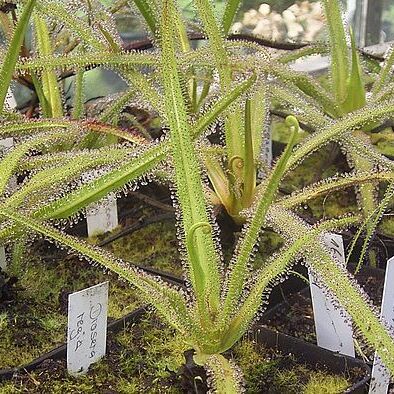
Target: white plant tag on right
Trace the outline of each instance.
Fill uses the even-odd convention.
[[[330,297],[327,297],[326,293],[319,283],[314,279],[314,274],[309,270],[310,287],[313,307],[316,334],[318,346],[342,354],[354,357],[355,355],[353,336],[353,330],[351,324],[351,319],[347,312],[342,308],[334,304]],[[345,255],[342,236],[330,233],[326,235],[324,240],[328,248],[341,263],[345,266]]]
[[[386,321],[392,331],[394,328],[394,285],[393,287],[394,279],[394,256],[388,260],[386,268],[385,279],[381,309],[381,319]],[[386,394],[390,383],[390,374],[377,354],[375,354],[370,385],[369,394]]]

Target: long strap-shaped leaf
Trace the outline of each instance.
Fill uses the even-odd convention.
[[[230,265],[230,273],[227,282],[224,306],[222,310],[222,315],[225,319],[229,319],[237,306],[242,292],[248,270],[248,263],[251,257],[256,241],[266,218],[266,214],[273,200],[276,196],[277,191],[288,161],[295,143],[299,127],[297,120],[294,117],[290,116],[285,120],[291,132],[291,138],[285,150],[273,170],[256,199],[257,200],[253,208],[253,214],[239,243],[237,244],[235,256]]]
[[[279,56],[277,60],[281,63],[286,64],[293,62],[301,58],[308,56],[317,54],[322,55],[326,55],[330,50],[328,46],[323,44],[314,44],[312,45],[308,45],[302,48],[295,50],[289,51]]]
[[[394,64],[394,46],[391,46],[388,52],[383,66],[379,73],[379,74],[376,80],[373,85],[372,90],[373,96],[375,96],[384,88],[386,84],[389,80],[390,74],[392,73],[392,69]]]
[[[394,180],[394,172],[371,172],[367,173],[363,173],[349,174],[336,178],[321,181],[308,186],[301,191],[293,193],[289,196],[283,197],[277,201],[286,208],[293,208],[303,203],[316,198],[329,192],[329,193],[346,188],[366,183],[392,181]]]
[[[236,341],[242,337],[261,307],[262,303],[262,296],[264,291],[269,291],[274,285],[277,278],[285,273],[287,268],[296,260],[305,247],[316,244],[316,239],[322,232],[343,228],[360,221],[360,217],[347,217],[345,218],[326,221],[312,228],[305,225],[302,231],[293,231],[289,237],[289,244],[282,248],[279,253],[273,256],[266,262],[263,268],[256,272],[247,285],[250,290],[244,300],[238,307],[228,326],[227,331],[223,335],[222,352],[232,347]],[[280,207],[273,206],[270,210],[269,217],[275,216],[277,220],[282,220],[282,226],[293,228],[304,224],[301,219]]]
[[[318,101],[313,100],[310,96],[306,95],[303,91],[294,86],[276,83],[270,87],[270,91],[274,99],[278,100],[280,102],[285,102],[289,104],[294,108],[297,109],[297,119],[305,124],[309,125],[316,130],[320,130],[322,126],[330,122],[331,118],[324,114],[322,109]]]
[[[147,147],[134,159],[111,172],[89,185],[82,187],[75,192],[49,205],[45,211],[45,217],[52,218],[66,218],[91,203],[96,202],[112,191],[122,188],[126,184],[137,179],[143,175],[152,172],[155,167],[169,154],[170,148],[168,141],[165,140],[158,144],[153,144]],[[194,138],[196,138],[213,122],[241,95],[251,87],[255,81],[254,75],[244,82],[243,82],[217,101],[207,112],[198,119],[191,129]],[[44,214],[44,210],[36,215]]]
[[[0,195],[3,194],[5,188],[10,178],[14,173],[19,161],[28,151],[41,145],[49,144],[55,141],[73,141],[79,134],[78,130],[73,129],[73,132],[64,133],[63,131],[54,131],[50,133],[46,133],[41,135],[35,136],[27,141],[18,145],[0,161]]]
[[[112,165],[118,162],[124,162],[128,157],[132,156],[134,150],[135,149],[121,146],[117,147],[111,146],[107,146],[93,150],[70,151],[51,153],[45,153],[41,155],[23,158],[18,165],[17,172],[30,171],[34,169],[37,170],[59,166],[72,162],[75,158],[79,158],[89,160],[101,160],[101,165]]]
[[[42,201],[43,205],[47,205],[47,199],[49,194],[55,192],[57,194],[62,187],[67,191],[67,184],[89,169],[93,169],[109,163],[109,158],[102,155],[98,156],[91,154],[87,157],[85,155],[77,156],[63,164],[56,163],[56,164],[38,172],[27,181],[5,201],[5,205],[10,206],[17,206],[23,203],[25,198],[32,194],[37,204]],[[116,156],[117,152],[110,152]]]
[[[183,333],[188,332],[193,332],[195,324],[191,320],[184,297],[179,292],[160,280],[147,274],[142,272],[126,263],[113,257],[110,253],[71,236],[63,233],[56,229],[7,208],[3,205],[0,205],[0,216],[11,220],[30,231],[41,234],[47,238],[66,246],[75,251],[85,258],[96,262],[106,269],[110,270],[135,286],[141,291],[141,295],[144,299],[153,304],[160,314],[172,325]]]
[[[325,90],[323,86],[306,73],[300,72],[295,72],[286,65],[280,64],[263,64],[257,66],[276,77],[286,84],[290,82],[297,86],[301,90],[318,102],[324,108],[325,112],[335,117],[341,115],[341,110],[338,104],[331,94]]]
[[[45,70],[42,74],[42,83],[43,91],[46,101],[49,105],[50,113],[45,116],[59,118],[63,116],[63,105],[59,86],[57,80],[57,76],[54,70]],[[33,16],[36,36],[38,47],[38,53],[42,56],[49,56],[53,54],[51,39],[46,21],[36,13],[33,13]]]
[[[125,68],[125,69],[141,65],[156,65],[158,59],[155,54],[133,51],[134,52],[120,53],[114,53],[102,52],[81,54],[75,55],[71,54],[65,55],[45,55],[44,53],[40,54],[40,57],[22,59],[17,65],[16,69],[22,72],[27,70],[32,71],[40,71],[50,69],[65,69],[69,68],[99,66],[99,65],[112,67],[120,69]]]
[[[156,6],[153,0],[132,0],[132,1],[137,7],[144,19],[154,37],[158,32],[158,26],[159,24],[157,20],[157,11]]]
[[[25,34],[31,14],[37,0],[28,0],[25,5],[18,22],[4,58],[2,59],[2,63],[0,71],[0,111],[2,113],[8,89],[10,84],[21,46],[23,42]]]
[[[7,122],[0,126],[0,137],[14,136],[22,136],[44,131],[62,128],[60,129],[78,129],[82,132],[93,132],[117,136],[137,145],[145,145],[147,141],[143,137],[131,131],[127,131],[123,129],[113,126],[101,123],[94,120],[79,121],[66,119],[44,119],[29,121],[23,119],[22,121],[14,122]]]
[[[352,61],[350,74],[347,87],[347,91],[348,91],[346,99],[343,105],[343,107],[346,112],[350,112],[363,107],[366,103],[366,95],[360,61],[356,46],[353,32],[351,30],[350,35],[351,39]]]
[[[227,360],[224,356],[217,354],[208,356],[203,366],[207,369],[209,376],[212,380],[212,387],[216,393],[221,394],[239,394],[244,391],[243,387],[242,374],[238,367],[231,361]]]
[[[161,162],[169,151],[167,144],[149,146],[145,151],[140,151],[135,158],[126,164],[110,172],[87,185],[68,195],[63,198],[57,200],[53,203],[36,211],[34,217],[51,218],[66,218],[86,207],[86,206],[103,198],[111,191],[122,189],[127,183],[137,179],[142,176],[150,174],[156,165]]]
[[[211,317],[215,316],[219,308],[220,286],[220,276],[219,272],[220,260],[213,239],[213,234],[207,210],[199,166],[189,126],[187,109],[182,90],[173,38],[175,31],[173,16],[176,10],[172,0],[164,0],[160,30],[162,57],[162,75],[165,97],[165,110],[171,133],[170,141],[173,161],[175,169],[176,191],[182,216],[182,225],[185,239],[191,282],[193,286],[201,316],[204,321],[209,321]]]
[[[339,103],[343,103],[347,97],[348,78],[350,73],[350,62],[347,43],[346,35],[344,27],[342,14],[340,5],[338,0],[323,0],[323,3],[328,24],[331,52],[331,75],[334,86],[334,93]]]
[[[372,121],[381,121],[391,116],[394,112],[394,101],[389,101],[379,105],[369,106],[345,116],[331,124],[327,125],[320,131],[311,135],[310,137],[303,141],[299,148],[295,150],[287,165],[288,170],[301,161],[309,154],[322,146],[326,143],[332,140],[340,137],[347,132],[359,128]]]
[[[209,0],[195,0],[195,5],[197,9],[204,26],[204,29],[209,39],[209,44],[211,48],[213,56],[215,60],[215,64],[220,75],[222,85],[228,87],[231,83],[231,70],[229,66],[229,58],[226,49],[223,31],[221,30],[221,26],[216,17],[213,8],[213,3]]]
[[[388,186],[382,199],[370,216],[364,221],[364,225],[359,228],[362,229],[365,225],[366,231],[365,238],[362,247],[361,251],[356,268],[355,273],[358,273],[366,255],[368,249],[369,243],[372,237],[376,230],[378,224],[382,218],[386,209],[388,205],[392,199],[394,191],[394,184],[392,180]],[[359,233],[357,232],[355,239],[358,240]],[[347,260],[348,262],[350,255],[349,253]],[[354,246],[353,241],[351,246]]]
[[[225,43],[224,34],[221,29],[221,25],[215,15],[213,2],[209,0],[196,0],[195,3],[199,15],[203,23],[205,31],[209,39],[209,45],[211,49],[216,68],[219,72],[221,87],[224,92],[230,89],[232,81],[232,73],[230,65],[230,60]],[[229,162],[236,156],[244,160],[244,156],[242,128],[242,114],[241,110],[237,108],[226,118],[225,125],[226,147]],[[240,173],[235,175],[239,177]]]
[[[234,20],[234,18],[240,5],[241,0],[227,0],[222,22],[224,34],[227,35],[229,31]]]
[[[380,168],[392,171],[394,171],[394,162],[383,155],[378,151],[376,147],[371,144],[365,144],[365,142],[351,133],[346,133],[346,143],[353,146],[357,150],[359,154],[367,158],[380,166]]]
[[[85,98],[84,93],[84,80],[85,70],[79,69],[76,73],[74,81],[74,93],[73,104],[72,115],[71,115],[73,119],[81,119],[84,114],[84,102]]]
[[[105,51],[107,50],[106,45],[98,38],[95,32],[88,23],[87,23],[80,18],[76,17],[74,13],[70,13],[69,10],[62,5],[62,2],[47,0],[41,0],[37,5],[37,9],[41,12],[46,15],[50,18],[58,21],[68,27],[72,32],[80,37],[85,43],[98,50]]]

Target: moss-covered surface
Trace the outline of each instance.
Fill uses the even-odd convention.
[[[108,245],[108,249],[116,255],[128,261],[133,262],[152,267],[162,271],[169,272],[173,275],[180,277],[182,274],[182,265],[178,251],[176,233],[173,221],[164,221],[164,222],[152,224],[141,229],[117,240]]]
[[[0,348],[0,368],[13,367],[25,364],[66,341],[67,309],[68,294],[105,281],[109,281],[109,319],[119,318],[132,311],[142,304],[137,298],[135,290],[128,284],[118,279],[116,275],[108,273],[74,257],[68,256],[45,243],[39,242],[29,250],[19,266],[10,266],[10,273],[18,278],[17,289],[13,298],[8,302],[0,303],[0,327],[1,331]],[[176,236],[173,221],[151,224],[106,246],[116,255],[124,260],[145,265],[180,276],[182,269],[177,248]],[[89,240],[94,243],[109,234]],[[118,228],[114,233],[122,229]]]
[[[314,371],[310,369],[303,364],[298,364],[292,355],[284,356],[265,348],[261,345],[245,340],[237,345],[234,350],[234,358],[245,374],[247,392],[252,393],[312,393],[316,394],[323,393],[339,393],[344,391],[349,385],[349,381],[343,376],[337,376]]]
[[[43,353],[64,342],[66,337],[67,311],[67,297],[69,293],[106,281],[110,281],[109,290],[109,318],[116,319],[135,309],[140,304],[137,300],[133,289],[127,284],[118,280],[115,275],[103,273],[100,269],[92,267],[87,263],[74,258],[66,258],[57,260],[45,261],[31,253],[20,268],[18,276],[17,290],[13,299],[0,305],[0,324],[1,328],[0,351],[0,368],[11,367],[25,364]]]
[[[0,307],[0,326],[1,330],[0,351],[1,367],[16,366],[26,363],[65,341],[67,299],[68,293],[108,280],[110,281],[109,318],[118,318],[136,308],[140,303],[129,285],[119,280],[112,274],[105,274],[101,270],[70,256],[60,257],[54,248],[47,249],[45,244],[33,248],[20,267],[14,267],[19,273],[18,290],[14,299]],[[87,376],[78,379],[66,375],[64,361],[49,361],[35,372],[16,376],[12,382],[6,382],[0,385],[0,393],[137,393],[141,392],[164,393],[180,393],[184,391],[181,377],[175,374],[184,362],[183,353],[186,349],[181,337],[150,315],[134,328],[129,327],[122,332],[109,337],[108,356],[93,367]],[[249,393],[259,393],[263,387],[272,387],[273,392],[303,392],[316,377],[329,388],[327,394],[336,385],[348,385],[342,378],[335,378],[306,370],[287,357],[272,360],[273,354],[246,340],[235,347],[232,357],[244,368]],[[164,222],[151,225],[111,243],[108,247],[114,254],[126,260],[145,264],[177,275],[181,275],[181,265],[173,222]],[[282,242],[281,238],[268,231],[263,234],[255,264],[259,266]]]
[[[104,359],[92,367],[86,376],[75,378],[67,375],[64,361],[49,361],[38,370],[29,374],[21,374],[14,377],[12,381],[0,384],[0,393],[51,393],[55,394],[68,393],[186,393],[185,384],[179,371],[184,361],[183,352],[187,349],[179,335],[164,325],[153,314],[148,314],[139,324],[128,326],[121,332],[109,338],[108,353]],[[297,363],[293,356],[281,355],[245,339],[235,347],[231,356],[245,373],[247,393],[339,393],[349,386],[348,377],[331,375],[310,370],[305,366]]]

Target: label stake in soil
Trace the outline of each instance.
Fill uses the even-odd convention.
[[[5,270],[6,268],[6,257],[5,250],[4,246],[0,246],[0,268],[1,270]]]
[[[394,281],[394,256],[388,260],[386,268],[385,279],[381,309],[381,319],[386,321],[390,328],[390,330],[394,329],[394,286],[392,285]],[[390,380],[390,375],[381,360],[379,356],[375,354],[372,372],[369,394],[385,394],[387,393]]]
[[[74,375],[86,374],[90,365],[96,362],[106,354],[106,347],[107,316],[108,306],[108,282],[96,285],[69,295],[68,312],[67,364],[68,373]]]
[[[5,250],[4,246],[0,246],[0,268],[4,270],[6,269],[6,257]],[[3,148],[7,149],[13,146],[13,138],[9,137],[11,138],[0,139],[0,150]],[[16,102],[14,97],[11,91],[8,91],[8,94],[6,100],[7,105],[12,109],[16,107]],[[11,182],[15,181],[13,179]]]
[[[313,273],[309,271],[310,288],[313,306],[314,317],[317,340],[317,343],[320,347],[346,355],[354,357],[355,355],[353,339],[353,331],[350,322],[350,317],[344,309],[334,304],[327,292],[320,282],[317,281]],[[344,266],[345,264],[345,256],[342,236],[335,234],[327,234],[324,240],[327,247]]]
[[[109,195],[105,201],[94,204],[93,208],[87,210],[87,216],[86,214],[87,224],[87,231],[89,236],[93,236],[98,234],[107,232],[112,230],[118,226],[117,203],[115,195]]]

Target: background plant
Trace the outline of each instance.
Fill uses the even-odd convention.
[[[292,76],[319,96],[318,85],[305,76],[300,77],[269,58],[265,51],[244,42],[227,42],[221,29],[235,13],[237,2],[229,2],[224,22],[217,21],[211,2],[200,0],[195,4],[209,40],[205,48],[192,49],[175,2],[167,0],[162,3],[140,2],[139,9],[153,9],[157,48],[153,53],[123,52],[107,28],[95,29],[64,10],[62,3],[39,1],[35,8],[63,22],[85,44],[75,52],[62,56],[49,54],[19,61],[15,69],[37,73],[43,92],[52,90],[53,70],[71,68],[83,71],[94,64],[112,67],[130,83],[131,89],[109,105],[99,121],[46,118],[53,115],[56,89],[44,95],[51,111],[38,120],[26,120],[3,109],[5,121],[1,126],[0,135],[19,137],[18,144],[3,156],[1,174],[6,174],[0,208],[1,222],[0,239],[8,242],[23,239],[32,231],[71,248],[87,259],[115,272],[138,288],[143,298],[152,304],[166,321],[178,330],[186,343],[196,351],[195,361],[206,366],[213,375],[217,392],[236,392],[242,389],[237,369],[221,354],[232,347],[258,315],[264,297],[296,260],[302,258],[328,288],[334,298],[348,311],[368,342],[375,347],[388,368],[394,371],[394,345],[391,335],[380,322],[357,285],[321,243],[322,233],[361,222],[357,215],[334,219],[311,226],[293,212],[295,206],[330,191],[370,182],[391,181],[393,177],[391,162],[368,146],[361,146],[378,160],[383,169],[371,173],[355,172],[317,184],[288,196],[281,196],[278,189],[285,174],[311,152],[368,122],[383,121],[392,115],[391,101],[326,122],[320,131],[294,148],[299,126],[296,118],[289,116],[286,121],[291,138],[284,152],[272,168],[265,168],[263,180],[254,188],[248,210],[244,214],[246,222],[231,261],[223,261],[216,222],[211,212],[212,206],[206,175],[206,157],[225,151],[225,163],[234,165],[227,181],[239,187],[237,180],[256,171],[255,159],[241,161],[233,151],[252,145],[248,126],[238,129],[240,111],[251,117],[254,103],[261,105],[261,100],[252,101],[266,90],[267,76]],[[140,179],[154,176],[158,179],[167,178],[173,183],[175,204],[178,212],[180,245],[185,265],[185,275],[190,285],[188,292],[172,287],[101,250],[63,232],[52,219],[69,219],[89,204]],[[143,96],[143,102],[156,110],[168,130],[160,141],[148,141],[115,126],[121,108],[137,93]],[[285,245],[256,272],[251,272],[249,263],[253,257],[258,237],[270,225],[285,238]],[[26,2],[11,43],[21,43],[22,27],[27,25],[34,2]],[[226,143],[213,146],[206,136],[210,126],[221,122]],[[9,177],[25,169],[31,171],[16,190],[9,190]],[[101,169],[93,180],[81,183],[80,174],[88,168]],[[101,144],[98,136],[109,134],[128,142],[123,146],[110,139]],[[203,108],[193,94],[198,86],[208,102]],[[2,89],[7,91],[12,72],[1,73]],[[8,47],[8,57],[16,59],[20,47],[13,44]],[[41,155],[29,158],[28,151],[40,147]],[[47,142],[52,139],[61,147],[55,152]],[[196,70],[202,70],[203,79],[196,86]],[[207,75],[211,77],[208,92],[203,90]],[[239,147],[233,141],[243,141]]]
[[[328,84],[323,84],[317,79],[307,81],[308,77],[300,73],[286,76],[285,70],[277,77],[282,83],[274,89],[273,96],[290,104],[290,112],[295,112],[304,123],[318,134],[331,119],[340,119],[351,114],[369,110],[371,105],[380,106],[386,105],[392,94],[391,70],[393,59],[393,51],[389,51],[386,60],[382,66],[373,61],[363,62],[355,45],[353,34],[344,23],[339,2],[323,1],[324,8],[328,23],[330,64]],[[385,166],[392,166],[389,162],[379,155],[372,145],[379,141],[391,141],[392,130],[371,118],[371,120],[360,124],[359,128],[343,135],[334,142],[341,148],[334,150],[333,154],[339,157],[340,151],[344,152],[349,166],[356,171],[368,173],[374,170],[383,159]],[[377,184],[371,183],[357,187],[357,201],[367,223],[364,228],[366,233],[366,243],[370,240],[378,222],[381,216],[374,221],[370,219],[375,217],[377,212],[383,213],[379,208]],[[327,54],[327,48],[321,48],[317,47],[304,48],[289,55],[282,56],[279,61],[286,64],[311,53]],[[369,255],[372,266],[377,264],[377,258],[375,252],[371,250]],[[311,90],[311,83],[319,87],[320,94],[315,94],[315,90]],[[287,86],[284,82],[291,82]],[[381,153],[386,153],[384,149]]]

